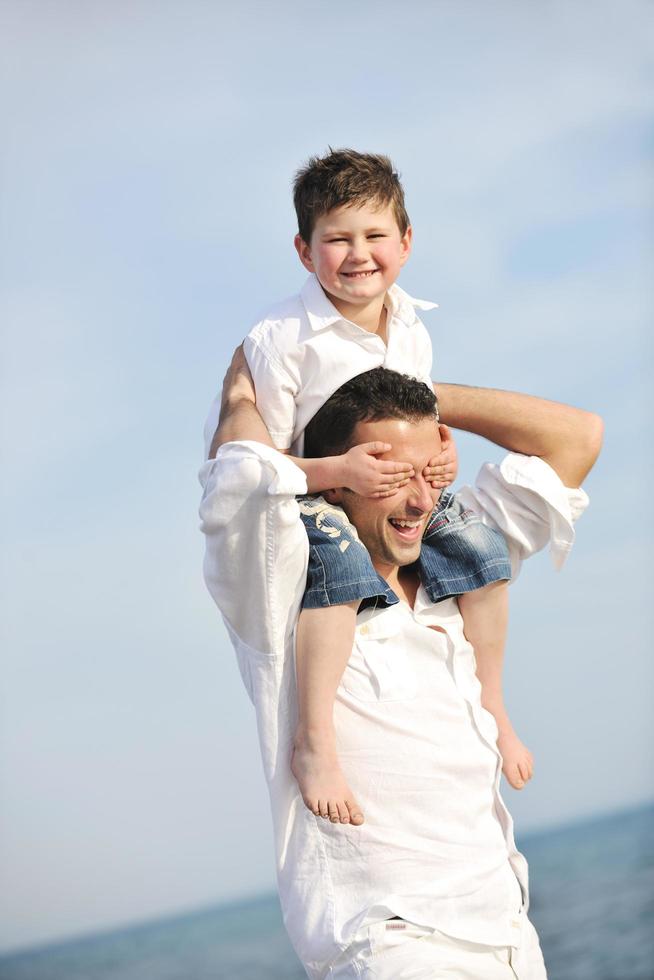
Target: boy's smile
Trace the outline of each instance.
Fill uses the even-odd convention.
[[[391,204],[378,209],[367,203],[361,207],[344,206],[335,209],[317,219],[309,245],[296,235],[295,245],[303,265],[315,274],[332,303],[344,317],[370,330],[377,330],[386,292],[395,281],[411,250],[411,228],[402,236]]]

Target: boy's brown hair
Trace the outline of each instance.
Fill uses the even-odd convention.
[[[380,209],[391,204],[401,235],[405,235],[410,223],[405,207],[404,194],[398,174],[389,158],[384,155],[360,153],[351,149],[330,150],[324,157],[311,157],[303,167],[297,171],[293,186],[293,195],[300,237],[309,245],[317,219],[335,208],[346,206],[378,205]]]

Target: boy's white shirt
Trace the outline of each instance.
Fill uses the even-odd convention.
[[[438,304],[413,298],[394,283],[386,293],[387,323],[387,341],[343,318],[325,294],[316,276],[311,274],[299,293],[278,303],[261,318],[249,332],[244,343],[244,351],[253,378],[259,411],[277,448],[282,450],[291,448],[295,455],[302,455],[304,428],[319,409],[340,386],[358,374],[381,366],[415,377],[431,386],[432,348],[430,337],[415,310],[431,310]],[[219,396],[212,405],[205,428],[205,459],[218,422],[220,400]]]

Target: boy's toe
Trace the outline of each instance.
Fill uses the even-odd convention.
[[[350,821],[353,825],[360,826],[364,821],[364,816],[358,805],[353,801],[347,800],[346,804],[349,811]]]
[[[338,805],[339,819],[342,824],[348,824],[350,821],[350,814],[347,805],[344,801],[340,801]]]
[[[319,812],[318,801],[308,796],[303,796],[303,801],[305,805],[314,815],[318,816]]]

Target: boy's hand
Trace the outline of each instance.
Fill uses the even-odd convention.
[[[412,464],[376,459],[376,455],[385,453],[391,450],[391,444],[375,441],[355,446],[342,456],[342,485],[362,496],[373,497],[386,497],[394,495],[400,487],[406,485],[414,474]]]
[[[458,473],[458,456],[455,443],[449,428],[445,425],[441,424],[439,428],[441,439],[441,452],[430,460],[423,472],[423,477],[431,484],[434,489],[441,489],[453,483]]]

